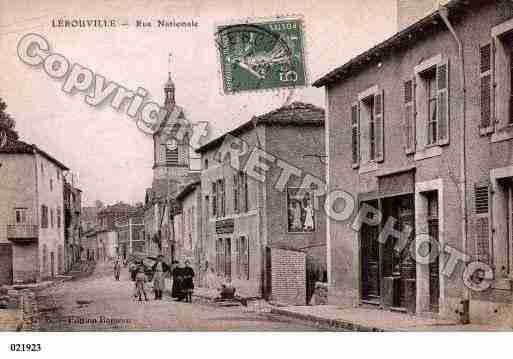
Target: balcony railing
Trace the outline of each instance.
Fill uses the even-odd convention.
[[[29,225],[20,224],[16,225],[7,225],[7,236],[8,240],[32,240],[38,238],[38,225]]]

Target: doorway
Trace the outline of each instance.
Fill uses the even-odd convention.
[[[13,256],[12,249],[12,245],[8,243],[7,244],[1,243],[0,246],[0,285],[4,284],[11,285],[13,280],[13,265],[12,260]]]
[[[389,236],[383,246],[383,257],[382,264],[383,276],[399,283],[393,286],[393,301],[392,306],[404,309],[409,308],[415,302],[416,296],[415,277],[416,279],[416,262],[411,256],[409,249],[409,245],[414,235],[414,198],[413,194],[407,194],[383,199],[383,221],[385,222],[391,218],[395,219],[394,229],[401,232],[411,229],[410,236],[405,243],[399,243],[400,239],[392,236]],[[401,248],[396,248],[397,244],[401,244]]]
[[[225,244],[225,251],[224,255],[225,259],[225,276],[228,281],[231,282],[231,240],[230,238],[226,238],[224,242]]]
[[[380,273],[379,250],[379,244],[378,240],[379,232],[379,226],[372,226],[364,222],[361,229],[361,258],[362,264],[361,268],[362,282],[362,299],[374,302],[379,305],[381,295],[380,286]],[[378,200],[374,200],[363,203],[377,209],[378,208]]]

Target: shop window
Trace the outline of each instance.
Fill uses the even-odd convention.
[[[249,247],[247,238],[241,235],[236,242],[236,260],[237,278],[245,280],[249,280]]]
[[[288,223],[288,232],[312,232],[316,230],[315,214],[313,206],[313,198],[312,193],[300,188],[287,188],[287,201]]]

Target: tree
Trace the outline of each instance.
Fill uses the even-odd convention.
[[[4,130],[7,133],[8,137],[15,138],[13,139],[18,139],[18,135],[14,128],[15,128],[15,120],[6,112],[5,111],[7,107],[7,105],[4,100],[0,97],[0,129]]]

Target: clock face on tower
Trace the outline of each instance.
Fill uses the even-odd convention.
[[[175,150],[177,147],[177,141],[174,139],[170,139],[166,141],[166,147],[170,150]]]

